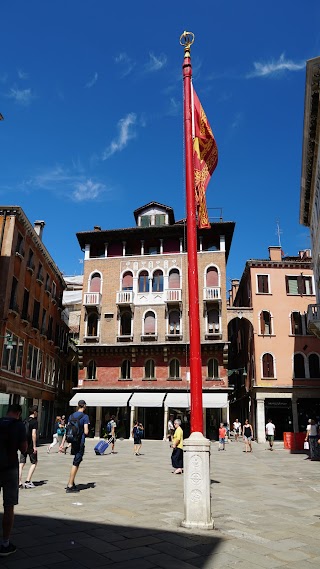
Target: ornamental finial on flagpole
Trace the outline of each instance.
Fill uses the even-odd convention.
[[[181,33],[180,40],[180,45],[184,47],[185,54],[184,56],[185,58],[190,57],[190,48],[191,46],[194,42],[195,37],[193,33],[193,32],[184,31],[182,35]]]

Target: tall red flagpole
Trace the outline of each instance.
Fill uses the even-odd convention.
[[[183,73],[184,91],[184,128],[185,150],[186,188],[187,230],[188,287],[189,291],[189,322],[190,344],[190,382],[191,404],[191,432],[203,432],[202,380],[199,310],[198,264],[197,255],[197,229],[193,158],[192,117],[192,107],[191,86],[192,71],[190,51],[190,47],[194,40],[194,35],[190,32],[184,32],[180,38],[180,42],[184,47]]]

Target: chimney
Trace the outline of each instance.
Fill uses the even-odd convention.
[[[307,250],[300,250],[298,253],[299,256],[301,260],[309,258],[311,258],[311,250],[309,249],[305,249]]]
[[[40,240],[42,240],[43,229],[45,225],[45,223],[46,222],[37,220],[37,221],[34,222],[34,229],[37,235],[39,236]]]
[[[232,279],[231,282],[231,287],[229,299],[229,305],[232,306],[233,306],[235,298],[239,288],[239,283],[240,283],[239,279]]]
[[[269,257],[271,261],[281,261],[282,259],[282,250],[281,246],[271,246],[268,248],[269,252]]]
[[[94,231],[97,232],[97,231],[101,231],[101,226],[96,225],[95,227],[94,225]]]

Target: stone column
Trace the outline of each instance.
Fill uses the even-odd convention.
[[[132,434],[134,420],[135,414],[135,406],[131,407],[130,416],[130,430],[129,439],[131,440],[133,439]]]
[[[210,441],[203,436],[201,432],[193,432],[189,438],[184,440],[184,519],[181,526],[188,528],[213,529],[214,525],[211,513],[210,478]]]
[[[169,409],[170,408],[166,407],[164,409],[164,429],[163,440],[166,441],[167,439],[167,433],[168,417]]]
[[[101,427],[102,417],[102,407],[96,407],[96,413],[95,432],[95,438],[100,438]]]
[[[257,399],[256,402],[257,407],[256,408],[256,433],[254,433],[254,435],[258,443],[263,443],[266,441],[265,432],[265,403],[264,399]]]
[[[299,432],[298,412],[297,407],[297,400],[296,398],[292,398],[292,407],[293,425],[293,432],[295,433]]]

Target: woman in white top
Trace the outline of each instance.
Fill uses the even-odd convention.
[[[318,426],[314,420],[313,419],[309,419],[307,427],[306,435],[305,440],[309,442],[309,446],[310,458],[312,460],[320,460],[320,445],[318,444],[319,432]]]

